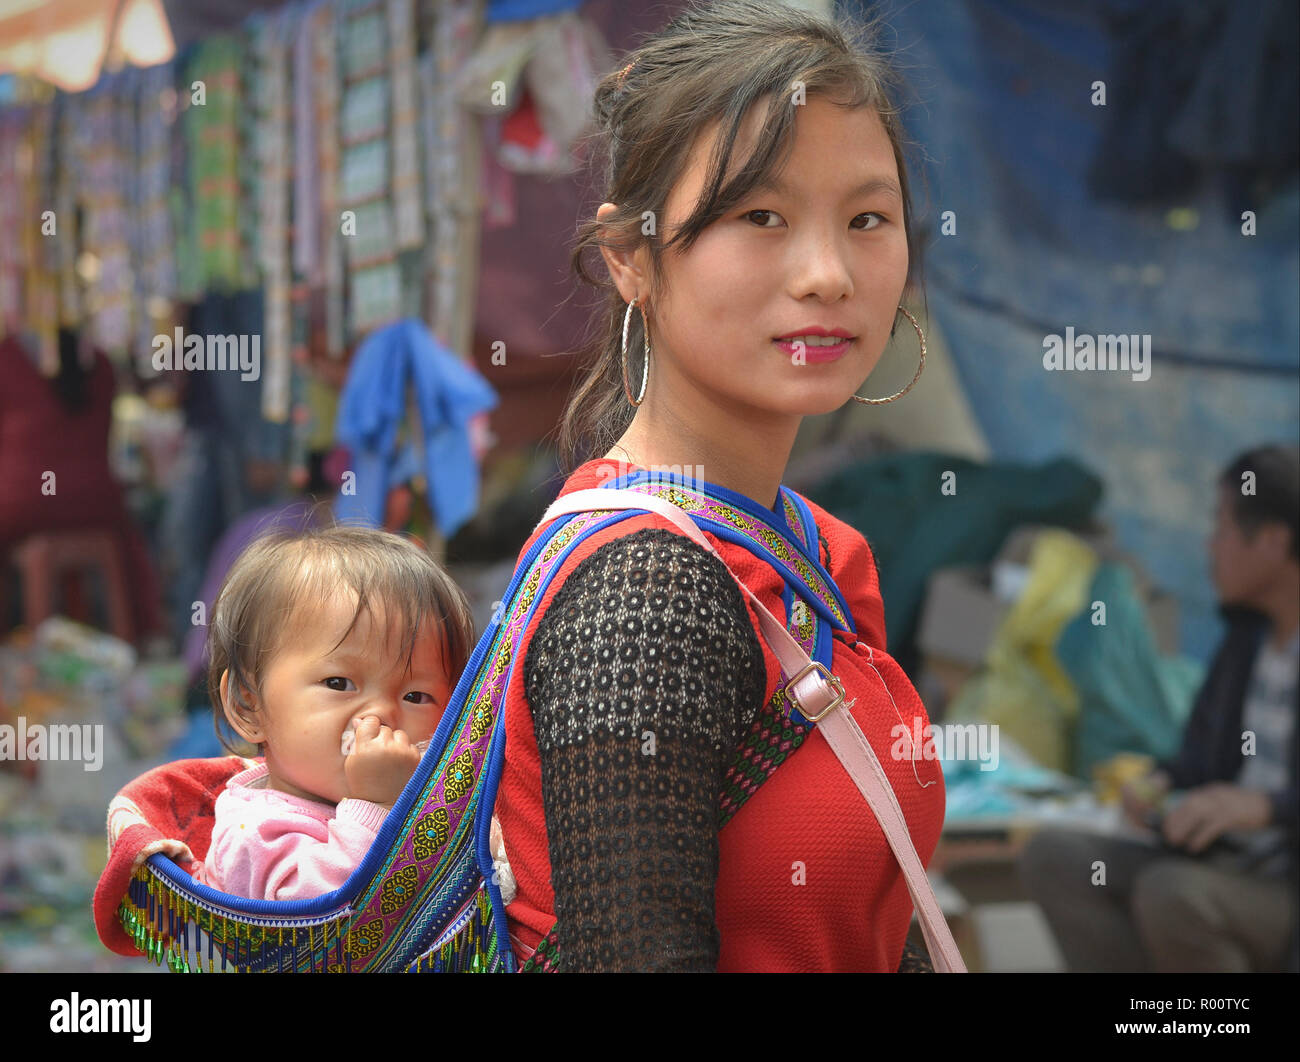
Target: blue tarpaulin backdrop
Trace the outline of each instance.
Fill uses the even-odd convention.
[[[1180,72],[1145,49],[1140,31],[1158,42],[1189,29],[1172,24],[1198,8],[1205,21],[1224,4],[1103,2],[1083,4],[1058,0],[885,0],[873,5],[851,0],[846,9],[882,13],[908,83],[907,134],[924,148],[923,173],[912,170],[918,222],[928,228],[925,274],[930,310],[946,333],[961,379],[996,459],[1031,461],[1072,454],[1099,474],[1107,487],[1101,515],[1157,581],[1181,596],[1183,649],[1204,660],[1220,633],[1205,554],[1218,472],[1236,453],[1265,441],[1295,441],[1300,424],[1300,185],[1284,159],[1294,155],[1295,123],[1279,144],[1265,123],[1289,120],[1284,92],[1294,97],[1295,37],[1285,38],[1280,75],[1275,54],[1258,55],[1261,34],[1277,34],[1260,20],[1280,9],[1266,0],[1239,7],[1264,12],[1250,24],[1192,27],[1212,51],[1188,57]],[[1044,339],[1069,327],[1077,334],[1149,334],[1151,377],[1139,383],[1131,373],[1045,370]],[[1248,122],[1274,172],[1241,165],[1251,143],[1232,130]],[[1171,149],[1152,161],[1150,133],[1164,129],[1197,163],[1188,167]],[[955,235],[938,232],[943,211],[953,211]],[[1242,211],[1254,211],[1256,235],[1243,235]],[[1092,103],[1096,81],[1106,82],[1105,106]],[[1153,91],[1165,76],[1184,79],[1171,91]],[[1232,170],[1205,164],[1217,156],[1235,161]],[[1152,109],[1173,103],[1183,110],[1171,116]],[[1130,57],[1147,54],[1152,61],[1134,68]],[[1229,98],[1237,109],[1205,110]],[[1111,190],[1102,202],[1090,188]]]

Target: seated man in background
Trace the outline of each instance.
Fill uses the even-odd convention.
[[[1300,931],[1297,926],[1298,813],[1296,720],[1300,698],[1300,450],[1264,446],[1236,458],[1222,474],[1210,550],[1214,583],[1228,629],[1192,708],[1178,756],[1125,786],[1122,796],[1125,817],[1136,826],[1150,827],[1157,843],[1058,829],[1043,830],[1030,840],[1021,857],[1021,874],[1033,898],[1041,905],[1071,971],[1234,972],[1300,970]],[[1104,863],[1104,885],[1093,865]]]

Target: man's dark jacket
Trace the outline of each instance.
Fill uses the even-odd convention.
[[[1262,613],[1238,607],[1224,607],[1219,610],[1229,628],[1216,653],[1189,716],[1177,757],[1158,764],[1170,777],[1174,789],[1188,789],[1216,782],[1235,783],[1246,760],[1242,753],[1244,704],[1253,667],[1269,633],[1269,621]],[[1284,790],[1271,796],[1273,824],[1281,826],[1286,836],[1287,878],[1294,889],[1300,876],[1300,791],[1297,786],[1300,775],[1300,726],[1292,725],[1288,754],[1288,781]],[[1300,973],[1300,924],[1293,928],[1287,960],[1289,970]],[[1296,698],[1295,712],[1300,716],[1300,695]]]

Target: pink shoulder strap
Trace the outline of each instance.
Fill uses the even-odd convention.
[[[766,640],[778,659],[790,692],[806,718],[815,724],[866,799],[902,869],[933,964],[937,972],[967,972],[962,959],[913,844],[901,808],[872,747],[848,709],[841,710],[845,692],[837,679],[809,657],[780,621],[775,618],[732,571],[733,577],[755,608]],[[592,488],[563,494],[543,513],[538,528],[558,516],[570,512],[640,509],[652,511],[670,521],[698,544],[726,563],[691,517],[683,509],[659,497],[635,491]]]

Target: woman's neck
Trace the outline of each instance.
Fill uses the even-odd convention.
[[[651,471],[664,470],[674,471],[731,489],[770,509],[776,502],[801,416],[750,411],[748,415],[723,413],[700,402],[662,403],[652,409],[648,395],[629,427],[604,457],[612,460],[624,461]]]

